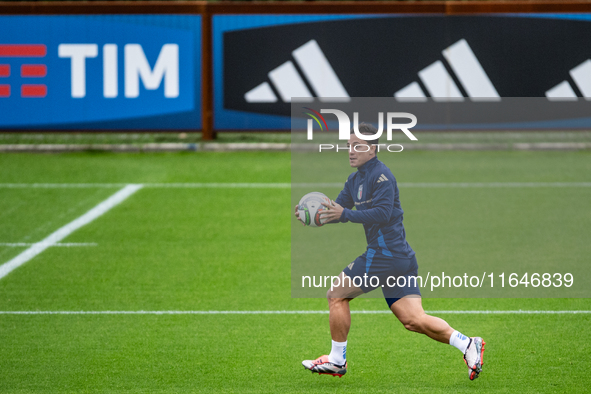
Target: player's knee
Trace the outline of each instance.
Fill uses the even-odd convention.
[[[329,303],[329,304],[334,302],[339,298],[334,290],[330,289],[329,289],[326,294],[326,297]]]
[[[401,321],[401,322],[406,329],[413,332],[422,332],[422,326],[421,321],[418,317],[410,316],[399,320]]]
[[[329,305],[337,304],[338,303],[345,301],[346,299],[341,296],[334,290],[329,289],[326,295]]]

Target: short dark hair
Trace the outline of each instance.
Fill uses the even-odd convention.
[[[374,135],[377,133],[377,129],[371,124],[367,123],[360,123],[358,126],[358,130],[360,134],[365,135]],[[372,145],[378,145],[379,143],[379,138],[375,138],[377,139],[365,141],[367,144]],[[355,134],[354,129],[351,129],[351,134]]]

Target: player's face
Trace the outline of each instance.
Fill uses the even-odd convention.
[[[375,156],[375,146],[370,146],[367,141],[362,140],[358,138],[355,134],[351,134],[347,144],[349,148],[349,162],[351,167],[357,168],[361,166]]]

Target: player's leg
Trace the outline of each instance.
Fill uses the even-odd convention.
[[[349,302],[353,299],[363,294],[363,290],[353,285],[351,278],[343,272],[339,276],[340,286],[328,290],[327,297],[329,308],[329,321],[332,340],[338,342],[345,342],[349,332],[351,321]]]
[[[395,301],[390,306],[391,310],[404,326],[408,330],[424,334],[437,341],[452,345],[461,351],[464,355],[464,359],[469,369],[469,378],[472,380],[477,378],[482,369],[484,346],[485,342],[479,337],[470,338],[451,328],[447,322],[440,318],[426,314],[423,309],[420,296],[416,295],[409,295]]]
[[[415,255],[409,259],[395,259],[392,268],[392,272],[396,277],[396,286],[383,288],[383,292],[389,307],[394,314],[408,330],[424,334],[437,341],[450,344],[458,349],[463,353],[465,362],[469,368],[469,376],[471,380],[477,378],[481,370],[485,342],[479,337],[470,338],[451,328],[447,322],[440,318],[428,315],[423,310],[419,287],[416,279],[418,275],[418,266]]]
[[[339,279],[334,282],[332,287],[327,293],[327,298],[329,306],[329,321],[331,332],[332,341],[330,354],[321,356],[315,360],[303,360],[302,365],[307,369],[320,374],[325,374],[342,377],[346,373],[347,367],[346,356],[347,338],[351,323],[349,303],[351,300],[364,293],[364,289],[356,286],[351,278],[357,275],[355,271],[351,271],[357,260],[351,264],[339,275]],[[363,259],[366,257],[361,256],[357,259]],[[360,264],[357,264],[358,267],[365,267]]]
[[[381,289],[389,307],[394,314],[408,330],[424,334],[440,342],[449,343],[449,339],[454,330],[442,319],[432,316],[426,314],[422,306],[421,295],[417,280],[418,274],[418,264],[415,256],[408,258],[391,258],[388,263],[383,264],[385,269],[381,279],[387,285]],[[384,277],[386,273],[392,275],[388,278]]]
[[[411,331],[421,333],[426,335],[433,339],[443,343],[449,343],[450,337],[454,331],[447,322],[440,318],[428,315],[423,310],[421,298],[419,295],[409,295],[391,304],[390,309],[403,325],[407,329]]]

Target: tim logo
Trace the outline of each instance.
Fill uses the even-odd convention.
[[[137,44],[125,44],[124,49],[124,94],[126,98],[135,98],[139,96],[141,79],[146,90],[157,90],[164,79],[164,98],[175,98],[179,96],[179,48],[177,44],[167,44],[163,45],[152,70],[141,45]],[[86,60],[98,57],[99,48],[97,44],[60,44],[58,48],[58,57],[70,59],[71,67],[71,98],[82,98],[86,96]],[[119,95],[118,76],[118,46],[114,44],[106,44],[102,46],[103,80],[103,97],[108,98],[115,98]]]
[[[200,18],[193,15],[62,15],[8,16],[0,15],[0,129],[113,130],[137,129],[142,130],[191,130],[201,123],[200,79],[199,46],[194,43],[200,38],[201,26]]]
[[[307,140],[313,140],[313,119],[320,127],[323,130],[322,124],[318,118],[320,118],[328,130],[327,124],[322,114],[326,113],[330,114],[334,114],[337,118],[339,126],[338,140],[348,140],[350,136],[351,122],[349,117],[345,112],[335,109],[320,109],[320,113],[308,107],[303,108],[315,113],[303,112],[313,118],[307,120]],[[411,133],[409,129],[417,125],[417,117],[411,113],[399,112],[386,112],[386,137],[388,141],[392,141],[392,132],[395,130],[401,130],[410,140],[417,141],[417,138]],[[358,138],[365,141],[373,140],[382,137],[384,130],[384,112],[378,112],[378,126],[376,134],[372,135],[364,135],[359,132],[359,112],[353,112],[353,131]],[[394,119],[406,119],[411,121],[404,123],[394,123]]]
[[[20,92],[20,97],[41,98],[47,96],[47,86],[43,83],[33,83],[39,79],[47,75],[47,65],[39,63],[37,59],[44,58],[47,54],[47,47],[43,44],[34,44],[4,45],[0,44],[0,98],[5,98],[10,97],[13,91]],[[21,74],[22,82],[20,85],[2,83],[2,78],[9,78],[14,71]],[[32,64],[21,64],[15,71],[9,61],[9,59],[22,58],[31,59]]]
[[[124,48],[124,97],[129,98],[135,98],[139,96],[140,90],[140,80],[146,90],[157,90],[164,81],[164,98],[175,98],[179,96],[179,49],[177,44],[164,44],[152,69],[140,44],[126,44]],[[70,59],[70,66],[71,98],[84,98],[86,94],[86,87],[87,77],[86,73],[87,59],[97,58],[99,51],[98,44],[59,44],[58,49],[58,57]],[[119,96],[118,73],[118,46],[114,44],[107,44],[102,47],[103,85],[103,98],[115,98]],[[37,59],[47,57],[47,46],[43,44],[9,45],[0,44],[0,78],[8,78],[13,72],[11,64],[4,64],[3,58],[24,58]],[[47,77],[47,65],[36,62],[33,64],[21,64],[19,69],[23,83],[15,88],[20,91],[20,97],[31,97],[42,98],[47,96],[47,85],[42,83],[26,83],[30,80]],[[10,97],[15,87],[8,84],[2,84],[0,79],[0,97]]]

